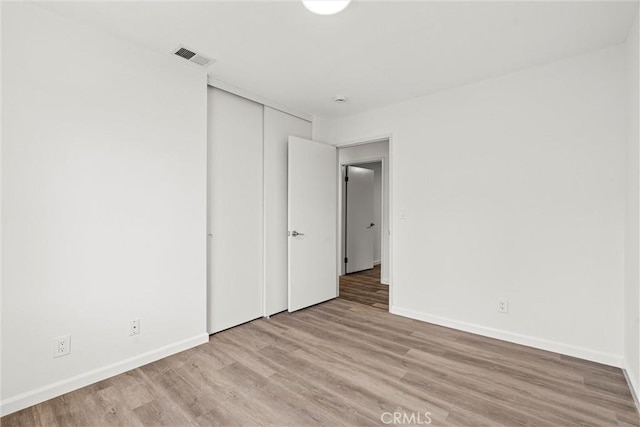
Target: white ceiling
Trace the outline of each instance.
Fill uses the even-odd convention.
[[[331,16],[318,16],[307,11],[299,1],[267,1],[249,2],[236,0],[225,2],[46,2],[39,5],[167,55],[181,44],[218,60],[209,70],[212,77],[254,93],[295,110],[315,115],[332,117],[353,114],[404,100],[625,42],[638,2],[464,2],[398,1],[374,2],[354,0],[344,12]],[[346,104],[334,104],[332,97],[339,94],[347,95],[351,101]]]

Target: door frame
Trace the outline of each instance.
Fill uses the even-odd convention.
[[[344,199],[343,188],[343,172],[345,166],[352,166],[380,161],[382,164],[383,182],[382,189],[383,211],[385,194],[384,187],[384,174],[388,168],[388,195],[387,199],[388,207],[388,225],[384,220],[384,211],[381,217],[381,228],[383,233],[386,227],[389,231],[389,235],[388,254],[382,243],[381,247],[381,263],[387,260],[389,295],[389,312],[393,307],[393,271],[394,233],[393,226],[394,222],[393,207],[394,184],[393,153],[393,134],[388,134],[376,137],[364,138],[355,140],[342,144],[336,144],[337,150],[363,145],[388,141],[388,147],[387,159],[380,156],[376,156],[359,160],[346,162],[341,162],[338,155],[338,211],[337,213],[339,218],[338,222],[337,237],[338,247],[337,252],[338,256],[336,260],[337,264],[338,276],[342,275],[344,271],[343,254],[344,245],[343,242]],[[337,283],[337,293],[339,297],[339,277]]]

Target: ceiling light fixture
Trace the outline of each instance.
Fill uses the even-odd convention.
[[[351,0],[302,0],[302,2],[307,9],[312,12],[316,14],[323,15],[332,15],[340,12],[346,8],[349,4]]]

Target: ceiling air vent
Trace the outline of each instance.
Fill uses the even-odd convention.
[[[203,67],[205,67],[213,63],[213,60],[205,56],[200,54],[181,46],[176,51],[175,49],[174,54]]]

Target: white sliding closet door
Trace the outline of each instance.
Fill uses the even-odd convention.
[[[288,248],[287,227],[287,192],[288,136],[295,136],[310,140],[312,131],[310,122],[265,106],[264,111],[264,184],[265,264],[265,315],[271,315],[288,309],[288,259],[287,252]]]
[[[218,89],[208,87],[208,233],[208,333],[214,333],[263,316],[263,106],[254,102]]]

